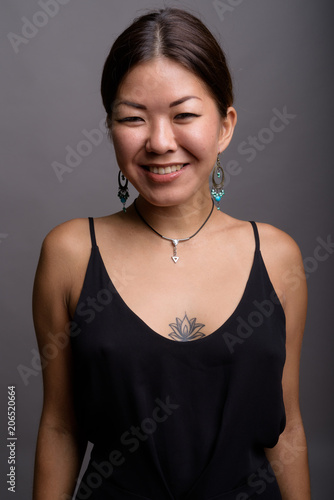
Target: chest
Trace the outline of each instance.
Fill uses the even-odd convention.
[[[190,248],[179,253],[180,257],[176,264],[171,258],[173,248],[167,248],[163,255],[157,254],[139,254],[134,258],[129,255],[118,259],[108,257],[108,253],[98,252],[97,258],[106,277],[110,279],[120,299],[127,308],[144,322],[151,330],[164,337],[180,341],[195,340],[209,335],[218,329],[233,313],[243,298],[254,265],[254,252],[250,251],[242,255],[231,255],[223,260],[218,252],[209,254],[204,251],[192,254]]]

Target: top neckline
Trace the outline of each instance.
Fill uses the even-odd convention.
[[[199,339],[190,341],[179,341],[173,340],[157,332],[146,323],[126,302],[118,291],[113,282],[107,270],[98,246],[97,244],[92,246],[92,252],[96,249],[100,261],[102,265],[103,271],[109,282],[112,286],[117,296],[123,305],[135,319],[135,320],[143,325],[147,331],[147,333],[153,337],[162,339],[164,341],[175,344],[195,344],[205,342],[211,337],[215,336],[233,320],[243,303],[252,279],[255,269],[256,257],[262,255],[257,245],[255,249],[251,268],[240,299],[230,316],[216,329],[211,333]]]

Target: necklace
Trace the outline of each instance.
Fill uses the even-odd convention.
[[[152,227],[144,218],[140,213],[136,205],[136,198],[134,201],[134,207],[136,211],[137,214],[144,223],[154,232],[159,236],[164,239],[172,242],[173,246],[173,255],[171,258],[175,264],[180,259],[177,255],[177,246],[179,242],[182,242],[187,241],[196,236],[208,221],[210,217],[212,214],[214,207],[214,203],[212,200],[212,207],[208,216],[204,222],[196,232],[190,236],[186,238],[178,238],[180,239],[170,238],[165,236],[161,234]]]

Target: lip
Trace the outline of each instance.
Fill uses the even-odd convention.
[[[163,183],[170,182],[176,179],[182,175],[189,165],[189,163],[178,162],[174,162],[170,163],[162,164],[151,163],[142,165],[142,171],[148,178],[156,183]],[[173,172],[164,174],[160,174],[154,173],[144,167],[153,167],[162,168],[171,167],[175,165],[184,165],[180,170]]]
[[[187,165],[188,162],[179,161],[175,161],[173,162],[161,164],[155,163],[150,163],[144,164],[141,166],[146,167],[155,167],[159,168],[160,167],[164,168],[169,167],[176,165],[183,165],[183,166]]]

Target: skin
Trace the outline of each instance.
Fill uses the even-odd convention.
[[[111,133],[118,164],[124,174],[139,192],[137,206],[144,218],[160,233],[173,238],[187,237],[197,230],[209,214],[212,205],[209,188],[209,175],[217,157],[230,143],[236,123],[236,111],[230,106],[226,117],[221,117],[209,90],[203,82],[179,64],[165,58],[157,58],[132,69],[120,86],[112,117]],[[216,210],[196,237],[179,245],[177,265],[171,260],[172,244],[160,238],[139,219],[131,205],[126,211],[95,219],[96,238],[107,271],[119,293],[127,304],[157,335],[161,335],[173,342],[171,324],[186,315],[202,325],[201,332],[209,336],[228,319],[241,299],[253,261],[255,244],[251,225]],[[287,425],[276,446],[266,452],[272,462],[284,500],[309,500],[310,496],[306,443],[299,406],[299,359],[306,314],[307,293],[301,255],[297,245],[287,234],[267,224],[258,223],[262,255],[270,278],[285,311],[287,330],[287,355],[283,377],[283,388]],[[44,402],[36,455],[34,500],[59,500],[65,492],[70,495],[73,491],[83,454],[83,441],[73,412],[69,344],[47,363],[43,371],[44,385]],[[73,317],[83,283],[91,248],[87,219],[74,219],[54,228],[44,240],[34,286],[34,320],[40,349],[51,341],[46,332],[64,332],[66,323]],[[165,166],[175,164],[185,165],[179,173],[162,175],[150,173],[145,166]],[[301,270],[296,280],[295,268]],[[287,279],[293,270],[294,279]]]

